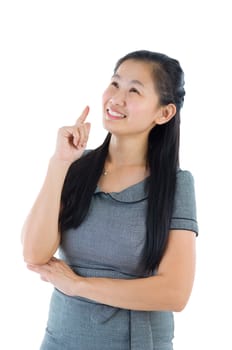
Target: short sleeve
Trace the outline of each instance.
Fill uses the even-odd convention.
[[[179,170],[177,173],[176,192],[175,191],[174,204],[173,211],[170,225],[170,229],[189,230],[195,232],[198,236],[198,226],[196,208],[196,204],[194,183],[194,179],[191,173],[188,171]]]

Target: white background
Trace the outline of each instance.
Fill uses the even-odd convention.
[[[116,59],[133,50],[144,49],[163,52],[180,60],[186,76],[186,100],[182,111],[181,162],[182,168],[191,170],[195,178],[200,232],[197,242],[198,259],[196,279],[192,295],[188,305],[184,311],[176,315],[175,350],[217,349],[227,349],[231,348],[231,267],[231,155],[231,62],[232,56],[230,52],[232,28],[228,1],[151,1],[145,0],[89,1],[30,0],[14,1],[0,1],[0,144],[1,180],[0,184],[1,218],[1,286],[0,290],[1,330],[1,349],[12,349],[35,350],[39,348],[46,321],[51,287],[25,268],[21,254],[20,233],[23,222],[42,183],[46,170],[48,160],[53,151],[58,127],[73,123],[87,103],[91,109],[89,120],[93,124],[88,148],[97,147],[103,140],[105,132],[101,125],[101,95],[111,76]]]

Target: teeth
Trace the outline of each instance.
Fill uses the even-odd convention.
[[[107,110],[109,113],[110,114],[113,116],[123,118],[126,116],[122,114],[111,110],[112,109],[107,109]]]

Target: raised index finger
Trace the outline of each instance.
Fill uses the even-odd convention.
[[[86,118],[89,113],[89,106],[86,106],[79,118],[77,119],[75,125],[77,126],[84,122]]]

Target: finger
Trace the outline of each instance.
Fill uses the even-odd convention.
[[[84,123],[84,122],[86,118],[89,113],[89,106],[86,106],[79,118],[77,119],[75,125],[78,126],[82,123]]]
[[[50,260],[51,261],[59,261],[61,260],[53,256]]]
[[[79,140],[80,139],[79,128],[79,127],[84,124],[79,125],[78,128],[75,124],[73,127],[68,127],[64,130],[66,130],[68,134],[69,142],[70,144],[75,146],[76,147],[78,146]]]
[[[51,269],[49,265],[47,264],[43,265],[39,265],[27,264],[27,268],[32,271],[40,274],[41,273],[45,272],[46,270],[46,272],[50,272]]]
[[[46,277],[41,275],[40,278],[42,281],[49,282],[49,281]]]
[[[80,138],[78,129],[75,127],[73,127],[72,130],[72,139],[70,140],[75,147],[77,147],[79,142],[79,138]]]
[[[40,273],[40,272],[36,266],[27,264],[27,269],[36,273]]]
[[[80,125],[78,129],[79,133],[78,149],[79,148],[84,147],[86,144],[88,139],[87,134],[87,129],[86,124],[81,124],[83,125]]]
[[[90,123],[85,123],[84,126],[84,138],[82,142],[82,147],[86,147],[89,137],[89,136],[91,125]]]
[[[85,147],[86,147],[87,142],[89,137],[90,128],[91,124],[87,122],[85,123],[80,125],[76,130],[74,134],[75,135],[73,138],[73,144],[79,149]]]
[[[54,257],[52,257],[48,262],[45,266],[44,264],[44,269],[46,270],[50,270],[51,272],[51,268],[52,269],[58,265],[60,264],[61,260],[58,259]]]
[[[84,124],[85,126],[87,140],[85,141],[88,141],[89,136],[91,127],[91,123],[88,122]]]

